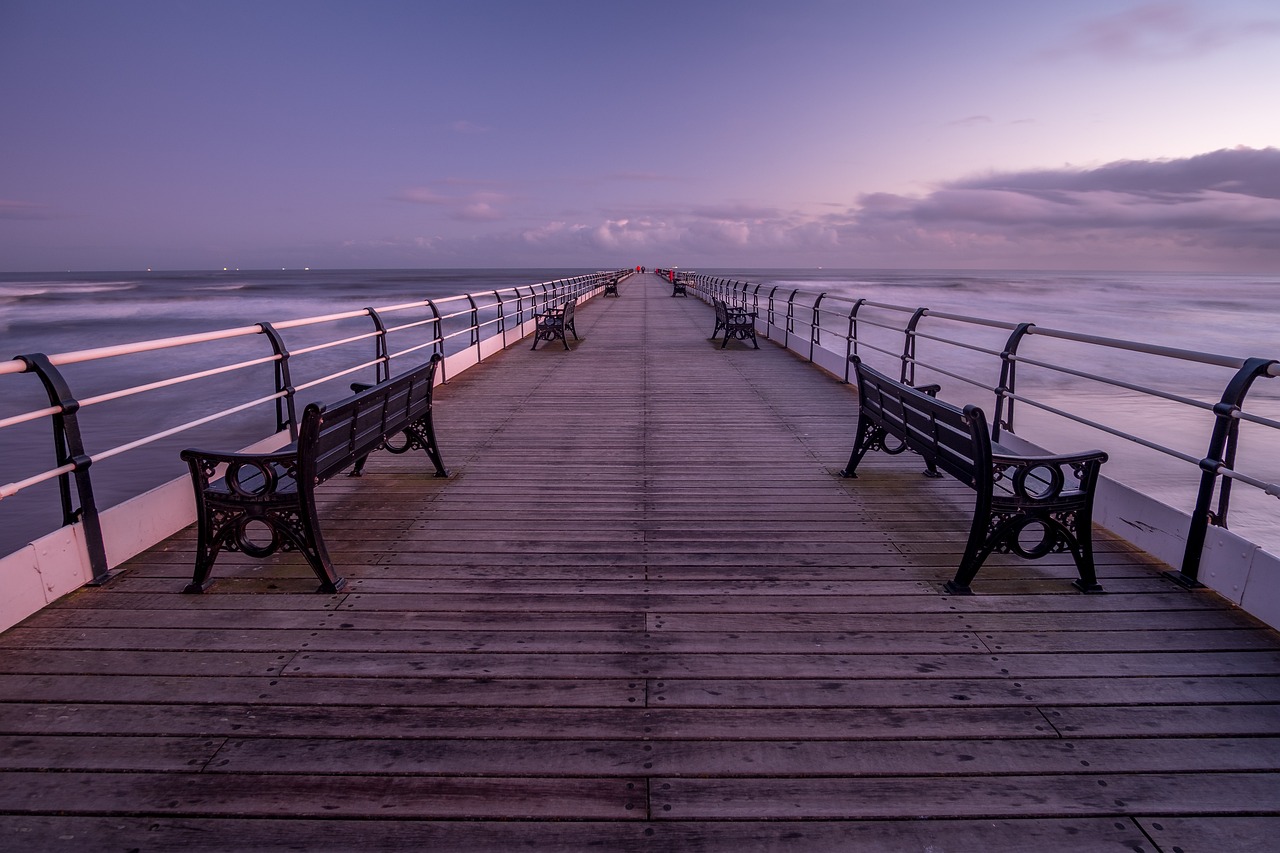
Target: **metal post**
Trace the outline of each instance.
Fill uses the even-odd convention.
[[[291,440],[296,441],[298,437],[298,428],[295,404],[295,389],[292,384],[289,366],[289,351],[282,338],[270,323],[261,323],[257,325],[262,333],[268,337],[277,356],[274,367],[276,393],[284,396],[276,398],[277,432],[288,429]]]
[[[1245,398],[1253,382],[1257,377],[1268,374],[1270,367],[1277,361],[1258,358],[1248,358],[1238,370],[1224,391],[1220,402],[1214,406],[1215,422],[1206,456],[1198,463],[1202,471],[1196,506],[1192,514],[1181,571],[1165,573],[1179,583],[1190,588],[1203,586],[1198,580],[1198,573],[1209,524],[1226,528],[1226,513],[1229,501],[1229,481],[1223,482],[1221,499],[1216,514],[1211,508],[1214,489],[1222,467],[1230,468],[1234,461],[1239,426],[1238,415]]]
[[[852,361],[852,357],[858,354],[857,316],[859,310],[868,300],[864,298],[859,298],[855,302],[848,316],[848,333],[846,339],[846,355],[843,380],[847,385],[850,381],[849,372],[849,365]]]
[[[809,356],[808,361],[813,363],[815,350],[820,343],[820,331],[821,321],[819,307],[821,302],[826,295],[826,292],[822,292],[816,299],[812,307],[812,317]]]
[[[999,385],[996,390],[995,408],[992,423],[992,440],[998,442],[1002,429],[1010,432],[1014,431],[1013,419],[1014,399],[1016,380],[1016,353],[1022,338],[1035,328],[1033,323],[1022,323],[1012,332],[1001,355],[1001,373]]]
[[[390,377],[390,368],[388,350],[386,339],[386,327],[378,312],[372,307],[367,307],[365,310],[373,321],[376,330],[375,345],[375,383],[381,383]]]
[[[503,348],[506,348],[507,342],[504,308],[504,302],[501,296],[500,291],[495,289],[493,294],[496,301],[497,311],[497,327],[496,334],[501,334],[503,343]]]
[[[476,347],[477,351],[477,362],[481,361],[482,355],[480,347],[478,307],[472,295],[466,293],[466,297],[471,307],[470,318],[470,346]]]
[[[100,585],[110,579],[102,531],[89,471],[93,459],[85,453],[77,416],[79,405],[63,376],[42,352],[16,357],[26,365],[27,370],[35,373],[44,385],[51,405],[60,410],[52,416],[56,463],[59,468],[69,464],[74,466],[73,471],[58,476],[63,510],[63,525],[72,525],[80,521],[92,575],[90,585]],[[70,478],[74,474],[79,507],[73,505]]]
[[[916,310],[904,331],[905,335],[901,374],[900,381],[905,384],[915,386],[916,327],[922,317],[929,313],[926,308],[921,307]]]
[[[788,298],[787,303],[786,321],[784,329],[784,336],[783,345],[784,349],[789,347],[789,340],[790,334],[794,332],[794,300],[799,290],[795,289]]]

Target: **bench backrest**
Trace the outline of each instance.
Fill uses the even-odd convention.
[[[297,443],[299,463],[299,481],[311,486],[328,479],[348,467],[357,459],[377,449],[387,437],[426,417],[431,409],[435,373],[442,358],[436,353],[428,362],[400,375],[381,382],[329,406],[312,403],[304,410]]]
[[[573,322],[576,300],[568,300],[564,303],[563,310],[563,321],[566,326]]]
[[[958,480],[980,491],[988,487],[992,459],[991,440],[984,412],[976,406],[967,405],[963,410],[895,380],[867,366],[854,356],[860,403],[869,418],[929,462]]]

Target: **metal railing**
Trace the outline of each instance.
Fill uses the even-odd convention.
[[[483,359],[485,342],[499,341],[498,350],[518,341],[537,314],[571,299],[580,299],[602,289],[605,281],[628,271],[605,271],[511,288],[360,309],[281,322],[264,322],[216,331],[50,355],[42,353],[22,354],[0,364],[0,387],[33,376],[41,382],[48,404],[0,418],[0,431],[47,420],[52,426],[54,465],[0,484],[0,502],[50,480],[58,481],[63,525],[82,524],[94,581],[101,584],[109,575],[91,470],[93,464],[140,451],[161,441],[274,403],[274,429],[296,439],[296,396],[372,368],[377,382],[390,377],[393,361],[417,354],[425,359],[436,353],[449,357],[474,348],[476,363]],[[191,384],[216,378],[236,378],[238,395],[249,398],[93,453],[87,452],[84,429],[95,407],[184,386],[184,395],[199,397]],[[190,347],[262,339],[267,340],[271,353],[241,358],[132,385],[80,395],[63,370],[72,365],[100,365],[94,385],[113,373],[104,365],[122,357],[149,354],[153,363],[163,363],[162,357]],[[306,355],[318,361],[317,375],[295,384],[295,362]],[[270,365],[273,386],[263,388],[252,371]],[[136,403],[137,423],[153,423],[145,400]],[[353,359],[338,352],[353,345],[361,348]],[[347,329],[350,320],[368,324],[362,329]]]
[[[999,440],[1002,432],[1015,434],[1015,407],[1027,407],[1161,454],[1195,469],[1189,474],[1198,479],[1183,560],[1175,579],[1189,586],[1196,586],[1208,526],[1227,527],[1233,483],[1240,483],[1268,496],[1280,497],[1280,486],[1269,477],[1238,468],[1241,424],[1256,425],[1280,443],[1280,420],[1244,410],[1246,400],[1257,379],[1280,376],[1280,361],[1271,358],[1222,355],[1011,322],[884,303],[823,292],[780,288],[689,272],[684,274],[704,301],[716,298],[757,312],[765,335],[850,381],[849,357],[870,351],[897,363],[901,381],[916,385],[918,371],[946,377],[994,397],[993,439]],[[1062,387],[1091,383],[1167,405],[1205,413],[1212,425],[1199,434],[1206,450],[1201,456],[1103,421],[1107,401],[1097,394],[1084,396],[1076,411],[1058,400]],[[1230,371],[1212,400],[1199,399],[1181,391],[1175,379],[1173,390],[1157,387],[1133,364],[1115,376],[1090,368],[1099,353],[1139,355],[1176,365],[1178,369],[1150,372],[1182,377],[1190,367]],[[1068,345],[1059,358],[1030,356],[1023,350],[1033,337]],[[1019,381],[1031,368],[1059,381],[1044,383],[1036,396],[1020,390]],[[930,347],[931,357],[925,360],[919,352],[923,341]],[[1262,454],[1254,454],[1249,461],[1257,463]]]

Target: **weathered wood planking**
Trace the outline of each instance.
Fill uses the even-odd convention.
[[[969,851],[1266,849],[1280,829],[1280,641],[1277,634],[1208,593],[1183,591],[1159,575],[1164,566],[1111,536],[1099,535],[1096,558],[1107,595],[1079,596],[1070,559],[992,557],[970,599],[941,594],[962,548],[972,496],[962,485],[916,477],[919,460],[878,455],[852,484],[835,476],[847,458],[857,411],[852,390],[775,347],[712,344],[710,308],[644,276],[623,283],[620,298],[584,304],[573,350],[512,348],[437,390],[436,424],[451,480],[435,480],[419,458],[375,455],[364,478],[331,480],[320,507],[333,557],[352,584],[341,595],[315,595],[312,572],[291,554],[259,562],[223,555],[214,587],[202,596],[181,596],[195,553],[189,530],[135,558],[112,585],[71,595],[0,636],[0,834],[25,851],[371,849],[504,851],[516,848],[704,851],[898,849]]]

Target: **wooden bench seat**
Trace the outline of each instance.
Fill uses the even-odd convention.
[[[195,570],[185,592],[200,593],[209,586],[212,567],[220,551],[240,552],[259,559],[279,551],[300,551],[320,581],[321,592],[336,592],[346,583],[336,572],[323,541],[315,499],[316,487],[351,466],[353,476],[361,476],[366,459],[373,451],[386,447],[398,453],[420,448],[430,457],[438,477],[447,477],[434,432],[431,413],[434,378],[441,358],[438,354],[415,369],[364,389],[330,406],[312,403],[304,409],[296,442],[274,453],[247,453],[185,449],[180,455],[188,464],[197,502],[198,543]],[[403,432],[404,442],[393,443],[392,438]]]
[[[971,594],[970,584],[990,553],[1014,553],[1029,560],[1069,550],[1073,557],[1080,577],[1072,583],[1083,592],[1101,591],[1094,568],[1091,531],[1094,490],[1101,466],[1108,456],[1099,450],[1067,455],[1023,456],[992,442],[984,411],[972,405],[959,408],[866,366],[858,356],[852,356],[858,383],[860,413],[853,450],[842,476],[853,477],[866,451],[877,450],[893,454],[911,450],[923,456],[927,476],[940,476],[938,468],[974,489],[976,498],[967,542],[956,576],[945,585],[950,593]]]

